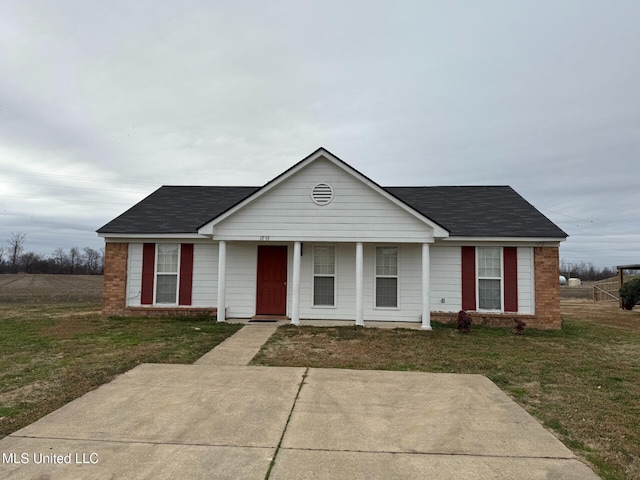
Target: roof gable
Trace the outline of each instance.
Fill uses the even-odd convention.
[[[324,148],[320,148],[269,182],[264,186],[217,217],[213,218],[198,229],[199,234],[211,235],[215,226],[223,222],[228,218],[257,201],[268,193],[298,174],[315,162],[326,160],[370,189],[408,214],[419,220],[433,230],[433,237],[447,237],[449,233],[446,229],[392,194],[367,177],[362,174]]]

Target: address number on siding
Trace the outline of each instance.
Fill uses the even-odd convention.
[[[259,237],[260,241],[268,241],[270,240],[270,236],[261,236]]]

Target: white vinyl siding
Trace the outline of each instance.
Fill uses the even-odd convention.
[[[336,247],[332,245],[315,245],[313,251],[313,305],[317,307],[320,306],[335,306],[336,270]]]
[[[141,305],[142,275],[142,267],[143,247],[143,243],[130,243],[128,249],[128,254],[127,269],[128,269],[126,306],[136,307]]]
[[[215,307],[217,300],[217,275],[218,253],[217,244],[208,243],[194,243],[193,279],[192,286],[192,307]],[[129,246],[127,292],[127,298],[126,305],[132,307],[141,306],[142,263],[143,243],[130,243]],[[191,243],[192,241],[185,240],[184,243]]]
[[[517,274],[518,288],[518,312],[524,314],[535,314],[535,281],[534,277],[533,248],[529,247],[519,247],[517,250],[517,260],[518,270]]]
[[[328,160],[319,159],[261,196],[254,202],[245,206],[215,226],[216,239],[259,241],[267,238],[271,242],[299,240],[303,242],[353,242],[355,237],[365,242],[420,242],[433,236],[433,228],[423,222]],[[332,202],[322,206],[317,205],[311,197],[312,190],[319,182],[329,184],[334,192]]]
[[[379,308],[375,306],[376,254],[376,247],[381,245],[364,244],[364,321],[395,321],[416,322],[420,319],[422,303],[421,250],[421,244],[406,244],[398,245],[398,308]],[[344,284],[341,278],[340,287],[343,288]],[[354,318],[352,309],[350,318]]]
[[[431,268],[430,283],[431,311],[452,312],[457,312],[461,310],[462,300],[462,289],[461,272],[462,264],[460,247],[438,246],[431,246],[430,251],[430,260]]]
[[[398,245],[398,308],[375,308],[375,265],[376,245],[364,244],[364,280],[363,289],[364,293],[363,304],[365,321],[400,321],[415,322],[419,321],[421,310],[421,246],[414,244]],[[355,317],[355,243],[342,243],[336,245],[336,288],[334,308],[318,308],[313,306],[313,268],[312,249],[305,244],[301,261],[300,319],[353,320]]]
[[[300,318],[305,319],[322,319],[341,320],[354,318],[355,312],[355,244],[335,244],[336,259],[335,270],[335,294],[333,307],[314,307],[314,272],[313,249],[311,245],[304,244],[301,262],[300,305]],[[292,292],[288,290],[288,297],[289,307],[291,304],[290,296]],[[288,250],[293,251],[293,247]]]
[[[217,274],[218,262],[218,248],[217,244],[211,243],[206,244],[194,244],[193,272],[192,291],[192,307],[217,307],[217,294],[218,278]]]
[[[375,308],[376,247],[381,246],[365,242],[364,249],[364,321],[401,321],[418,322],[421,311],[421,244],[388,245],[398,247],[398,309]],[[335,243],[335,306],[331,308],[317,308],[313,306],[313,245],[305,243],[302,248],[300,287],[300,318],[305,319],[353,320],[355,313],[355,243]],[[249,318],[255,315],[257,248],[258,242],[235,242],[227,244],[227,303],[229,316],[233,318]],[[430,262],[431,266],[430,287],[431,311],[458,312],[461,307],[461,252],[459,246],[441,245],[432,245],[430,249]],[[217,307],[218,246],[215,242],[201,241],[194,244],[192,307]],[[534,256],[532,247],[518,247],[518,311],[523,314],[535,314]],[[129,243],[127,290],[127,306],[140,306],[143,243]],[[289,309],[291,305],[291,273],[293,245],[289,243],[279,243],[290,245],[287,300]],[[155,243],[163,239],[150,240]]]
[[[227,243],[226,272],[226,295],[227,315],[231,318],[251,318],[256,312],[257,266],[257,244],[253,243]]]

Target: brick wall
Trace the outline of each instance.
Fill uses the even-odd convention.
[[[217,308],[213,307],[200,307],[196,308],[190,307],[128,307],[119,315],[123,316],[138,317],[174,317],[178,316],[183,317],[198,317],[202,316],[211,317],[216,317]]]
[[[126,295],[128,248],[128,243],[106,243],[105,250],[104,282],[103,289],[103,314],[110,316],[139,316],[143,317],[176,316],[215,316],[217,308],[199,308],[169,307],[165,308],[131,307],[126,307]]]
[[[105,243],[104,274],[103,297],[103,314],[112,316],[119,315],[123,315],[125,310],[128,249],[128,243]]]
[[[513,317],[516,317],[527,324],[527,328],[550,329],[561,329],[559,275],[559,247],[534,247],[535,296],[535,315],[517,315],[509,313],[500,313],[468,312],[472,319],[474,324],[501,327],[514,327]],[[457,312],[431,312],[432,320],[442,322],[455,322],[457,318]]]
[[[561,329],[560,301],[559,270],[559,247],[534,247],[534,254],[535,282],[535,307],[536,327],[544,329]]]

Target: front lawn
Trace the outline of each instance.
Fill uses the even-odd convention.
[[[191,363],[238,330],[243,325],[219,324],[210,318],[106,318],[101,316],[99,302],[71,303],[49,303],[58,299],[47,296],[40,302],[22,299],[0,304],[0,438],[19,429],[141,363]]]
[[[525,329],[523,336],[512,335],[511,330],[473,326],[470,334],[459,334],[453,325],[434,324],[434,331],[364,329],[356,327],[281,327],[253,360],[254,364],[332,368],[375,369],[467,373],[477,373],[486,375],[547,427],[578,455],[589,462],[597,473],[606,479],[640,478],[640,307],[629,313],[618,309],[616,305],[576,301],[563,303],[562,310],[565,325],[561,331],[544,331]]]

